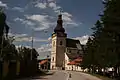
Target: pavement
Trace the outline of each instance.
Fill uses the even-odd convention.
[[[55,73],[51,75],[51,74],[49,76],[49,74],[45,76],[40,76],[32,77],[24,79],[17,79],[20,80],[102,80],[94,76],[80,72],[66,71],[50,71],[49,73]],[[71,74],[71,78],[70,75],[69,74]]]

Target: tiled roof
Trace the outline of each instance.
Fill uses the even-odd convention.
[[[80,57],[77,58],[67,64],[68,65],[79,65],[82,60],[82,58]]]
[[[73,60],[78,57],[79,57],[79,54],[77,53],[66,53],[69,58],[69,59]]]
[[[75,61],[71,61],[71,62],[67,64],[69,65],[75,65],[76,64]]]
[[[77,48],[78,48],[77,45],[78,44],[80,44],[80,41],[78,40],[76,40],[68,38],[66,40],[66,47]]]
[[[79,57],[73,61],[77,62],[81,62],[83,60],[81,59],[83,58]]]
[[[78,50],[77,54],[76,52],[68,52],[66,53],[68,57],[72,60],[78,57],[82,54],[83,54],[82,50],[83,51],[82,45],[81,45],[79,40],[78,40],[67,38],[66,41],[66,46],[69,50],[70,47],[70,49],[74,48],[72,49],[77,49]],[[82,52],[82,53],[81,54],[81,52]]]
[[[40,63],[40,65],[42,65],[46,63],[47,62],[49,61],[47,60],[42,60]]]

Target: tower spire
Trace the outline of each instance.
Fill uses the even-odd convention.
[[[59,14],[60,15],[62,15],[62,9],[60,7]]]
[[[64,30],[63,25],[62,14],[61,15],[62,10],[60,10],[60,12],[58,16],[57,25],[54,30],[55,33],[61,32],[64,33],[65,32],[65,28]]]

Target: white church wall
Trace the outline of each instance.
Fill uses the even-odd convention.
[[[50,64],[51,68],[51,69],[55,69],[55,64],[56,66],[55,62],[56,64],[56,39],[58,38],[54,37],[52,39],[52,44],[51,57],[51,66]]]
[[[67,64],[69,63],[69,59],[66,53],[65,54],[65,69],[68,70],[69,70],[69,66]]]

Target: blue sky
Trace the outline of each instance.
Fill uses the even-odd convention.
[[[63,19],[64,23],[64,27],[68,36],[69,37],[80,40],[82,44],[85,44],[88,38],[92,33],[92,30],[90,29],[95,23],[99,18],[99,14],[103,9],[103,7],[102,0],[0,0],[0,6],[4,7],[4,10],[7,15],[7,22],[10,27],[10,31],[9,35],[11,36],[15,36],[16,41],[14,41],[14,45],[15,43],[18,47],[20,45],[30,47],[31,43],[31,36],[33,31],[34,33],[34,46],[40,54],[42,58],[50,52],[51,45],[51,41],[50,38],[54,28],[55,28],[56,24],[57,16],[58,15],[60,10],[62,10]]]

